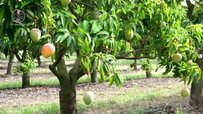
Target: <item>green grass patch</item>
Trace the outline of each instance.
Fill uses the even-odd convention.
[[[32,85],[30,86],[55,86],[59,85],[59,83],[58,79],[54,78],[49,78],[51,79],[47,79],[35,80],[31,80],[30,84]],[[4,82],[0,83],[0,89],[4,89],[15,88],[21,88],[22,84],[22,82],[20,81],[11,81],[7,82]]]
[[[57,78],[55,77],[51,77],[53,78],[46,79],[34,80],[30,80],[31,86],[58,86],[59,84],[59,82]],[[126,80],[130,80],[137,79],[146,78],[145,72],[143,71],[137,71],[137,72],[133,74],[134,73],[132,73],[125,75],[126,71],[125,73],[120,73],[120,75],[124,76]],[[17,88],[21,88],[22,84],[22,82],[20,81],[10,81],[8,82],[4,82],[0,83],[0,89]],[[152,72],[152,77],[158,77],[156,78],[163,77],[171,77],[172,75],[172,73],[170,73],[167,75],[162,75],[162,72]],[[90,82],[90,78],[86,77],[88,76],[84,76],[80,78],[77,82],[78,84]],[[110,80],[108,79],[110,78],[106,78],[106,81]],[[97,77],[100,78],[100,76]]]
[[[94,102],[90,105],[85,105],[82,100],[82,95],[77,96],[77,108],[79,113],[81,113],[88,114],[86,113],[104,114],[108,111],[111,111],[111,114],[116,114],[121,113],[121,111],[125,114],[135,114],[142,113],[148,106],[149,105],[145,103],[152,100],[154,100],[161,101],[171,96],[177,96],[179,93],[181,89],[180,83],[176,84],[168,86],[169,87],[163,86],[159,86],[155,88],[152,88],[144,89],[141,87],[134,87],[130,89],[127,91],[117,91],[116,95],[112,95],[110,91],[109,92],[110,95],[107,94],[102,96],[103,95],[97,95]],[[44,104],[40,104],[31,106],[20,107],[16,107],[4,108],[0,109],[0,113],[5,114],[59,114],[59,104],[57,103],[48,103]]]
[[[55,103],[47,103],[45,104],[40,104],[31,106],[21,107],[4,108],[1,109],[0,107],[0,114],[59,114],[59,104]]]
[[[116,64],[119,65],[129,65],[135,62],[134,61],[134,60],[118,59],[120,60],[117,60]],[[143,62],[147,60],[145,59],[138,59],[140,60],[136,60],[137,64],[138,65],[142,65]],[[157,64],[158,63],[157,59],[154,59],[150,60],[151,64]]]
[[[120,112],[119,107],[120,107],[124,108],[125,114],[136,114],[147,108],[146,106],[146,102],[155,99],[157,99],[157,101],[160,101],[168,97],[173,96],[179,94],[181,88],[180,84],[176,85],[170,85],[172,86],[165,88],[167,87],[161,86],[163,87],[151,88],[146,90],[142,90],[144,89],[140,87],[135,87],[131,90],[127,92],[123,93],[120,94],[122,95],[111,96],[113,97],[108,97],[108,95],[102,96],[99,98],[89,106],[85,105],[81,99],[78,103],[78,106],[79,112],[86,112],[96,110],[100,112],[100,113],[107,110],[115,109],[116,110],[112,110],[112,114],[118,114],[116,113]],[[118,92],[119,94],[119,91]],[[128,110],[125,110],[126,109]]]
[[[146,76],[145,71],[141,70],[137,71],[129,70],[125,71],[119,71],[119,74],[125,77],[127,81],[128,80],[132,80],[135,79],[146,78]],[[48,79],[30,80],[31,82],[31,86],[58,86],[59,84],[58,79],[54,76],[52,76],[52,77]],[[0,83],[0,89],[15,88],[20,88],[22,84],[22,82],[20,81],[8,81]],[[53,75],[50,70],[49,70],[46,68],[37,68],[31,72],[31,76],[32,74],[45,75]],[[152,77],[170,77],[174,74],[172,73],[170,73],[166,75],[163,75],[164,69],[160,69],[156,72],[153,70],[151,71],[152,75]],[[80,83],[86,83],[90,81],[90,79],[86,77],[88,76],[83,76],[77,81],[78,85]],[[123,64],[118,66],[118,68],[121,67],[124,63],[129,65],[130,63],[128,62],[132,62],[134,61],[126,60],[118,60],[123,63]],[[153,65],[153,69],[156,69],[156,65],[154,63]],[[107,76],[106,80],[107,82],[109,78]],[[98,77],[99,78],[100,78],[99,74]],[[119,61],[118,64],[120,64]],[[153,61],[155,61],[154,59]]]

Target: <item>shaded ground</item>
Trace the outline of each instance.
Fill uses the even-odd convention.
[[[46,86],[42,87],[35,87],[24,89],[14,89],[0,90],[0,108],[17,107],[22,107],[32,105],[47,103],[51,103],[55,102],[58,103],[58,97],[59,87],[51,87]],[[127,94],[133,87],[140,87],[147,91],[148,89],[153,88],[157,88],[157,85],[161,86],[166,88],[178,83],[178,79],[168,78],[153,78],[151,79],[142,79],[127,81],[121,89],[116,88],[118,87],[111,86],[113,87],[108,87],[108,83],[98,84],[97,85],[93,84],[90,85],[90,89],[95,93],[96,99],[100,99],[105,96],[109,98]],[[189,105],[188,106],[189,101],[188,98],[182,98],[179,94],[175,96],[169,96],[162,99],[156,99],[146,100],[145,104],[144,104],[146,107],[146,111],[145,109],[146,114],[154,114],[160,112],[172,112],[168,114],[171,114],[175,111],[177,107],[181,109],[184,112],[190,114],[201,114],[203,113],[198,113],[194,108]],[[124,112],[126,112],[132,108],[141,105],[137,102],[131,102],[130,104],[122,106],[118,109],[120,107],[115,107],[115,112],[113,109],[106,112],[101,113],[103,114],[110,114],[114,113],[125,114]],[[86,84],[81,84],[77,85],[77,99],[81,100],[87,86]],[[99,110],[95,109],[94,111],[88,111],[83,114],[96,114]],[[119,113],[118,110],[120,111]]]
[[[152,98],[147,100],[143,99],[145,104],[132,100],[132,102],[127,104],[114,107],[114,105],[108,110],[102,110],[98,109],[88,110],[80,113],[84,114],[114,114],[112,113],[119,114],[131,114],[128,111],[141,105],[145,106],[145,114],[172,114],[179,109],[185,113],[192,114],[203,114],[199,112],[193,107],[189,106],[189,98],[183,98],[178,94],[176,95],[163,97],[165,98],[158,99],[152,96]],[[51,87],[47,86],[40,87],[34,87],[23,89],[8,89],[0,90],[0,109],[2,108],[17,107],[21,107],[46,103],[54,103],[52,102],[58,103],[58,99],[59,86],[53,86]],[[169,78],[153,78],[149,79],[138,79],[134,80],[126,81],[122,88],[120,89],[114,86],[110,87],[109,88],[108,83],[98,84],[90,84],[90,90],[94,92],[96,100],[102,100],[103,97],[108,97],[109,99],[127,94],[135,87],[140,88],[144,91],[147,91],[154,88],[158,89],[169,88],[173,89],[175,85],[179,83],[179,79]],[[52,78],[54,77],[52,73],[47,69],[47,62],[44,67],[37,68],[33,71],[31,76],[31,80],[36,80]],[[18,74],[13,74],[13,76],[6,77],[3,75],[6,69],[5,68],[6,62],[0,62],[0,73],[3,77],[0,77],[0,82],[6,82],[11,80],[13,81],[17,81],[21,80],[21,76]],[[87,84],[78,84],[77,87],[77,98],[78,102],[80,102],[84,93],[87,89]],[[134,71],[130,71],[126,70],[126,71],[121,73],[135,73]],[[127,66],[122,69],[128,69]],[[68,63],[72,65],[72,62]],[[138,92],[134,94],[139,94]],[[114,102],[111,103],[114,104]]]

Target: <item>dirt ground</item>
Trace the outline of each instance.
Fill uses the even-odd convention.
[[[7,107],[21,107],[39,104],[48,103],[58,102],[58,93],[60,88],[58,87],[52,87],[44,86],[42,87],[34,87],[23,89],[12,89],[0,90],[0,108]],[[164,110],[168,110],[168,112],[176,110],[175,109],[175,107],[181,107],[183,112],[187,114],[203,114],[203,113],[198,112],[195,108],[189,105],[189,99],[181,99],[181,97],[176,96],[173,96],[166,98],[163,100],[157,101],[157,99],[149,101],[146,102],[146,103],[148,107],[146,107],[146,114],[156,114],[156,111]],[[174,83],[177,83],[178,81],[177,79],[169,78],[153,78],[151,79],[144,79],[132,80],[125,82],[128,83],[124,85],[121,91],[124,91],[121,93],[123,93],[134,86],[139,86],[143,88],[143,89],[148,88],[152,88],[158,85],[170,85]],[[110,96],[115,97],[117,94],[118,88],[114,87],[108,87],[108,83],[104,83],[102,84],[96,84],[98,85],[92,84],[90,86],[91,90],[93,90],[94,94],[95,92],[97,97],[103,96],[108,93],[108,97]],[[84,89],[86,85],[84,84],[80,84],[78,85],[77,86],[77,94],[78,96],[82,96],[83,90]],[[128,107],[123,107],[126,111],[129,107],[130,109],[130,104]],[[124,114],[126,113],[120,112],[120,114]],[[151,82],[156,82],[154,83],[149,83]]]
[[[24,107],[24,106],[40,104],[47,103],[51,103],[56,102],[57,104],[59,100],[59,96],[58,93],[60,88],[57,86],[43,86],[39,87],[32,87],[24,89],[0,89],[0,108],[9,107]],[[155,100],[147,101],[146,110],[145,114],[159,114],[159,113],[155,111],[161,110],[167,112],[166,114],[172,114],[175,109],[176,111],[175,107],[181,107],[182,111],[187,114],[203,114],[202,109],[197,109],[189,105],[189,98],[187,99],[181,99],[181,97],[176,96],[172,96],[160,101],[156,99]],[[152,78],[148,79],[139,79],[127,81],[119,91],[124,91],[121,93],[124,93],[135,86],[138,86],[144,88],[142,89],[153,88],[160,85],[165,86],[172,85],[178,82],[179,81],[178,79],[170,78]],[[100,97],[108,92],[108,96],[116,96],[117,94],[118,88],[114,86],[110,87],[109,88],[108,83],[103,83],[101,84],[90,84],[90,86],[91,90],[95,93],[97,97]],[[12,80],[13,81],[21,80],[21,76],[18,74],[14,74],[11,76],[7,77],[3,75],[5,73],[6,67],[6,62],[0,62],[0,83]],[[54,77],[52,73],[50,72],[46,72],[42,74],[44,75],[40,75],[33,73],[31,77],[31,80],[35,80],[52,78]],[[77,86],[77,96],[82,96],[83,91],[86,86],[85,84],[80,84],[78,85]],[[131,107],[122,107],[126,110]],[[122,110],[119,114],[125,114]],[[132,105],[138,105],[139,103],[135,104]],[[108,111],[104,113],[108,114]],[[47,68],[46,66],[43,68]],[[42,67],[41,68],[38,69],[42,69]]]

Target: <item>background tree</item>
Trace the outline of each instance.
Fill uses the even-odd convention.
[[[189,20],[193,22],[191,23],[198,24],[203,24],[203,18],[202,20],[203,14],[203,2],[201,1],[196,1],[196,3],[195,4],[190,1],[191,0],[186,0],[187,5],[186,8],[188,9],[187,14],[188,19],[191,19]],[[190,103],[195,106],[199,107],[203,107],[203,77],[202,75],[200,79],[195,78],[192,83],[191,88],[191,101]],[[202,57],[196,60],[196,62],[199,66],[200,67],[202,72],[203,72],[203,62]],[[202,56],[202,45],[198,45],[198,47],[199,47],[197,51],[198,51],[199,55]],[[202,37],[202,34],[201,35]]]
[[[12,69],[14,58],[14,56],[15,58],[14,53],[10,53],[9,56],[9,61],[8,62],[6,75],[11,75],[12,73]]]
[[[36,1],[22,1],[22,2],[15,0],[17,1],[9,0],[3,0],[1,1],[0,10],[1,15],[0,20],[1,23],[0,28],[1,26],[0,33],[1,40],[2,46],[1,44],[1,49],[6,55],[10,55],[11,59],[9,60],[12,60],[12,56],[15,54],[16,57],[21,64],[17,67],[17,71],[22,73],[22,87],[25,88],[30,86],[30,81],[29,77],[31,68],[35,67],[34,60],[36,56],[39,52],[41,43],[38,44],[34,42],[36,41],[31,40],[30,33],[30,32],[32,28],[46,26],[47,22],[47,19],[43,17],[44,12],[48,12],[46,8],[40,9],[44,6],[45,2],[41,1],[41,5]],[[30,11],[34,9],[34,12]],[[8,69],[10,68],[12,67],[8,67]]]
[[[13,62],[15,56],[12,50],[11,49],[13,48],[11,43],[7,41],[9,40],[5,38],[2,38],[1,41],[1,47],[0,48],[2,49],[0,49],[6,57],[9,56],[9,61],[8,62],[6,75],[11,75],[12,74],[12,70]]]

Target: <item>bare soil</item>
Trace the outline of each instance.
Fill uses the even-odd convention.
[[[26,106],[33,105],[48,103],[54,103],[52,102],[58,103],[59,99],[59,86],[43,86],[39,87],[32,87],[24,89],[0,89],[0,110],[1,108],[16,107],[22,107]],[[178,83],[179,81],[178,79],[170,78],[152,78],[148,79],[139,79],[126,81],[122,88],[120,89],[114,86],[109,87],[107,82],[100,84],[90,84],[90,89],[95,93],[97,98],[102,97],[106,95],[109,97],[116,97],[119,93],[119,95],[124,94],[132,88],[136,86],[137,87],[142,87],[143,89],[154,88],[159,86],[163,86],[167,87],[174,84]],[[173,114],[177,107],[180,107],[184,113],[189,114],[203,114],[202,109],[198,109],[193,107],[189,105],[189,98],[183,99],[178,94],[177,96],[173,96],[167,97],[161,100],[157,99],[154,99],[146,102],[146,109],[145,114]],[[20,74],[15,73],[11,76],[6,76],[4,75],[6,68],[6,62],[2,61],[4,62],[0,62],[0,83],[10,81],[10,80],[15,81],[21,80],[21,78]],[[45,63],[43,67],[38,67],[35,71],[39,71],[43,69],[47,69],[46,71],[39,75],[38,73],[33,72],[31,78],[31,80],[37,80],[44,79],[52,77],[53,79],[53,75],[47,68],[47,63]],[[133,108],[131,107],[135,107],[140,104],[138,103],[132,103],[132,104],[125,106],[119,106],[120,110],[117,114],[125,114],[126,110]],[[77,97],[79,98],[83,95],[85,87],[86,88],[87,88],[87,84],[78,84],[77,87]],[[110,114],[114,112],[114,108],[110,111],[105,111],[102,113],[106,114]],[[88,111],[90,112],[84,112],[84,114],[96,114],[96,112],[92,111]],[[125,72],[127,71],[121,73],[133,73],[133,71],[131,72]],[[15,62],[14,66],[17,64]],[[122,91],[123,92],[118,92],[118,91]]]

